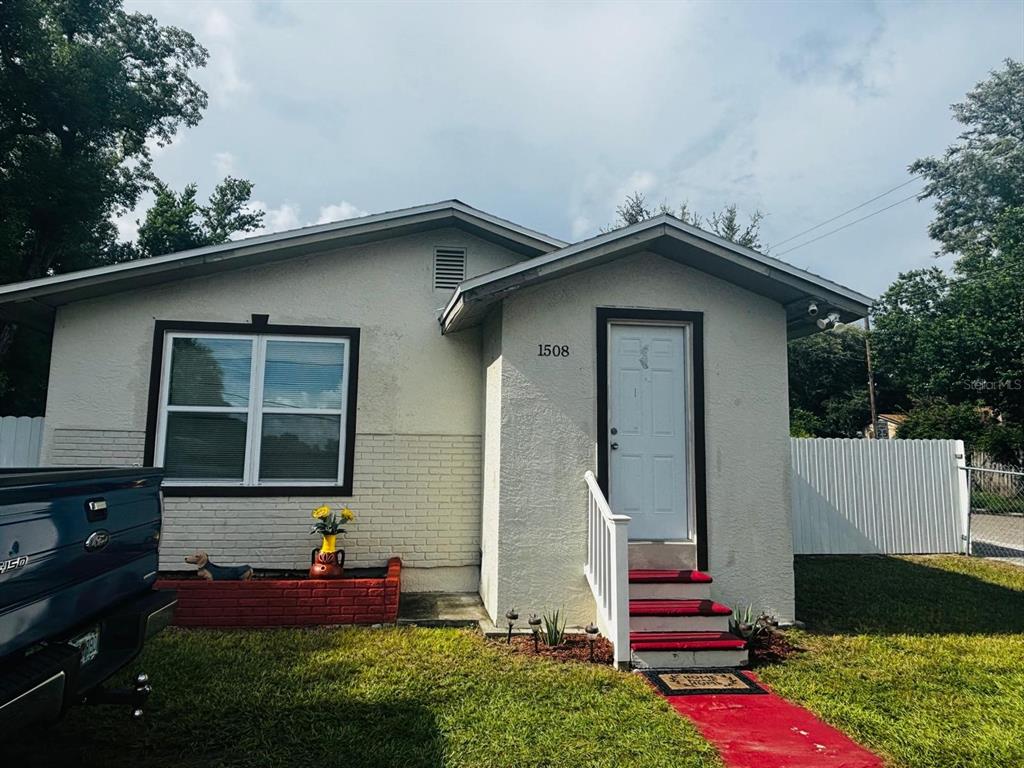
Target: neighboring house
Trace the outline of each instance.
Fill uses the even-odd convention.
[[[770,611],[784,621],[794,618],[787,391],[787,340],[816,330],[809,303],[848,322],[864,317],[870,298],[664,215],[569,245],[454,200],[22,283],[0,288],[0,315],[54,330],[44,438],[44,462],[57,465],[156,464],[166,467],[166,519],[161,568],[181,569],[184,554],[203,548],[218,561],[271,569],[304,569],[315,540],[308,535],[309,510],[322,503],[350,506],[358,516],[345,538],[349,566],[378,566],[394,553],[403,557],[403,590],[477,590],[494,620],[515,605],[522,613],[563,607],[572,623],[594,619],[596,602],[583,571],[588,554],[588,469],[595,472],[614,512],[630,515],[630,540],[675,543],[659,550],[633,546],[634,565],[710,569],[715,600]]]
[[[900,414],[890,413],[888,414],[879,414],[875,425],[868,424],[864,429],[863,433],[866,438],[881,439],[895,439],[899,429],[907,418],[905,414]]]

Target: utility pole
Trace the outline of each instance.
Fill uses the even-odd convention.
[[[869,315],[866,315],[864,319],[865,329],[865,348],[867,367],[867,379],[869,395],[871,422],[871,435],[872,439],[877,439],[878,420],[876,408],[875,391],[870,341],[870,335],[871,331]]]

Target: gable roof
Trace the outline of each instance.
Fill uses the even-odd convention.
[[[57,307],[71,302],[165,282],[205,275],[233,268],[267,263],[332,247],[341,247],[446,227],[455,226],[528,257],[549,252],[567,246],[565,242],[487,213],[454,199],[436,203],[232,241],[217,245],[0,286],[0,317],[48,329]]]
[[[809,302],[817,302],[820,317],[836,311],[842,323],[864,318],[873,302],[871,298],[824,278],[687,224],[670,215],[664,214],[465,281],[458,288],[441,315],[442,332],[447,333],[478,324],[494,304],[512,292],[642,251],[652,252],[713,275],[775,300],[786,306],[789,335],[793,338],[816,331],[815,320],[808,312]]]

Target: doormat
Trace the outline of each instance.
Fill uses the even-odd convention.
[[[664,696],[677,696],[719,694],[767,694],[767,691],[745,676],[733,669],[707,669],[698,671],[671,672],[655,670],[648,670],[642,672]]]

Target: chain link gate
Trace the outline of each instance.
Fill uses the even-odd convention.
[[[1009,562],[1024,566],[1024,472],[970,467],[966,467],[969,498],[968,553],[975,556],[1004,559]]]

